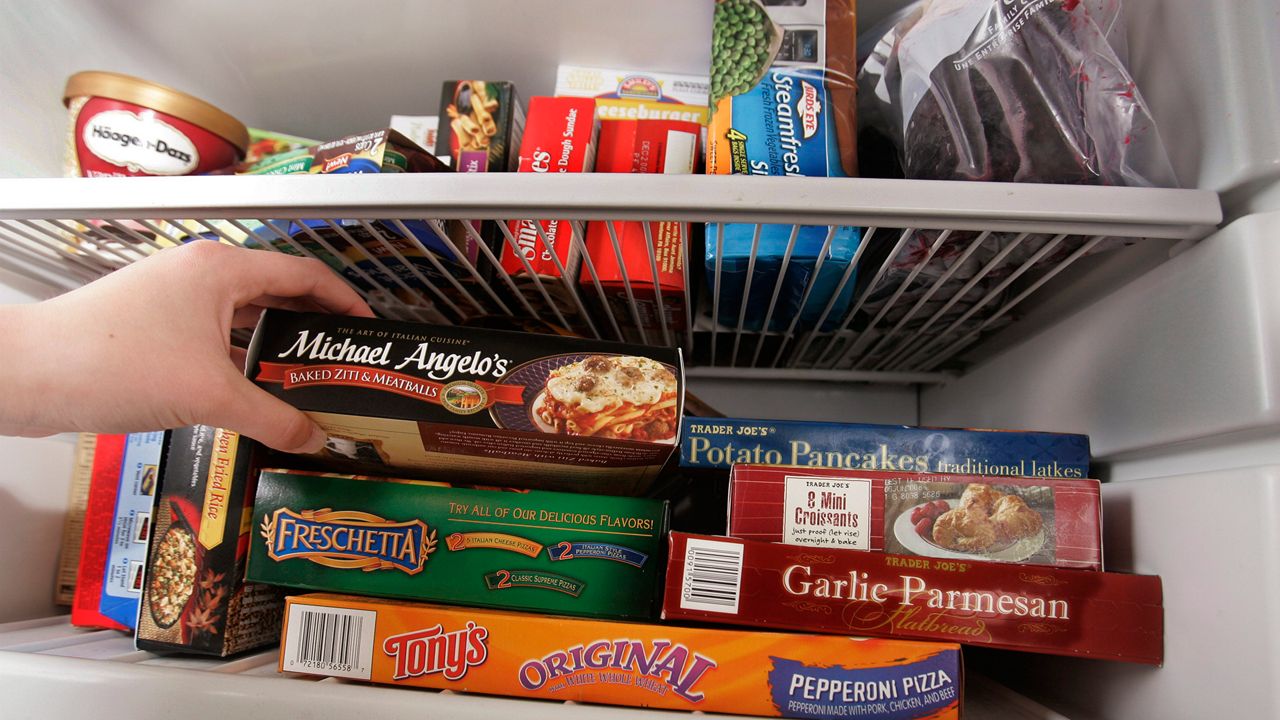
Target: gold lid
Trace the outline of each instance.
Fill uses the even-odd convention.
[[[135,104],[176,117],[201,127],[225,139],[237,148],[241,156],[245,154],[249,141],[248,130],[243,123],[209,103],[169,87],[123,74],[103,71],[83,71],[73,75],[67,80],[63,101],[66,106],[72,98],[82,96],[96,96]]]

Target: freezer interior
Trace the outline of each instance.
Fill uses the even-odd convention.
[[[782,222],[882,219],[885,226],[975,231],[1023,222],[1028,207],[1040,214],[1036,231],[1095,237],[1122,231],[1128,246],[1078,262],[1033,288],[1014,322],[954,351],[955,364],[896,374],[855,362],[826,369],[760,361],[766,338],[702,319],[689,372],[689,389],[730,416],[1049,430],[1089,434],[1103,487],[1106,568],[1162,575],[1165,589],[1166,661],[1160,668],[999,652],[967,652],[969,717],[1050,718],[1207,717],[1226,706],[1240,716],[1280,717],[1270,682],[1280,671],[1280,377],[1280,292],[1269,273],[1280,261],[1274,238],[1280,225],[1280,61],[1280,4],[1274,1],[1123,0],[1130,68],[1149,103],[1185,195],[1140,194],[1132,205],[1107,188],[1064,189],[1060,198],[1034,188],[972,188],[950,193],[911,184],[817,181],[815,205],[774,208],[767,217]],[[249,124],[321,139],[385,125],[389,114],[434,114],[441,82],[464,75],[513,80],[524,97],[550,93],[558,62],[706,73],[711,2],[411,2],[147,3],[61,1],[0,7],[0,138],[4,141],[1,255],[36,230],[20,222],[68,218],[74,206],[108,215],[114,203],[143,218],[163,201],[129,197],[126,186],[60,199],[32,180],[61,174],[66,118],[60,95],[67,75],[91,67],[135,74],[211,99]],[[415,692],[277,677],[271,651],[223,663],[138,652],[118,633],[72,631],[51,598],[73,455],[73,438],[0,439],[0,572],[8,581],[0,599],[1,688],[20,716],[68,715],[91,704],[134,710],[175,705],[201,688],[221,704],[201,713],[252,712],[268,700],[321,718],[368,709],[456,717],[512,712],[527,716],[651,717],[653,712]],[[527,202],[566,207],[581,197],[598,213],[676,206],[681,219],[759,219],[765,193],[740,185],[722,196],[688,179],[649,178],[596,188],[566,182]],[[0,262],[0,303],[35,301],[84,282],[92,272],[62,272],[24,256]],[[168,182],[158,192],[198,218],[244,217],[244,194],[292,192],[271,182],[228,193],[226,183],[199,186]],[[374,181],[341,198],[309,193],[298,201],[358,209],[395,188]],[[475,212],[517,213],[530,208],[499,206],[500,179],[476,187]],[[858,24],[865,29],[906,3],[896,0],[862,0]],[[448,199],[467,193],[428,181],[419,187],[446,199],[410,198],[449,218]],[[960,220],[965,202],[980,208],[979,218]]]

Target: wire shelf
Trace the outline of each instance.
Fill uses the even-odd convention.
[[[610,175],[426,174],[387,175],[0,180],[0,268],[64,290],[73,288],[166,247],[201,238],[274,252],[317,257],[335,270],[384,317],[439,323],[494,322],[493,317],[517,318],[522,326],[566,331],[590,337],[684,347],[692,374],[933,383],[951,376],[961,355],[984,337],[1014,321],[1023,303],[1083,257],[1140,240],[1194,241],[1207,235],[1222,219],[1218,197],[1209,191],[849,179]],[[529,258],[541,247],[555,271],[537,276]],[[555,218],[571,231],[554,233],[539,220]]]

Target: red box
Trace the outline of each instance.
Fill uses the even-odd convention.
[[[821,547],[865,550],[949,559],[1041,565],[1102,570],[1101,507],[1098,481],[889,472],[831,468],[735,465],[731,472],[729,534],[746,539]]]
[[[127,435],[101,435],[97,437],[83,532],[79,566],[73,605],[71,611],[71,623],[76,626],[125,630],[129,629],[102,614],[99,609],[104,575],[110,543],[110,537],[114,524],[120,474]]]
[[[519,155],[517,173],[575,173],[590,172],[593,168],[597,126],[594,114],[595,100],[590,98],[531,97]],[[582,227],[580,221],[523,219],[508,221],[508,229],[535,274],[559,278],[560,272],[537,230],[538,224],[570,277],[576,276],[579,257],[578,243],[573,242],[574,233],[581,239]],[[501,258],[502,268],[510,275],[524,274],[525,268],[509,243],[503,246]]]
[[[587,226],[586,248],[601,286],[599,291],[585,263],[578,277],[582,294],[599,310],[601,292],[626,341],[683,346],[687,322],[685,300],[685,258],[689,235],[689,223],[666,221],[648,222],[649,238],[645,232],[645,222],[613,222],[614,236],[610,235],[608,221],[592,221]],[[660,120],[619,120],[602,122],[596,172],[663,174],[692,174],[702,127],[692,122]],[[629,281],[631,295],[626,294]],[[652,262],[649,245],[652,241]]]
[[[668,619],[836,634],[947,641],[1014,650],[1160,665],[1163,658],[1162,584],[1159,577],[916,557],[847,550],[824,549],[672,532],[663,617]]]

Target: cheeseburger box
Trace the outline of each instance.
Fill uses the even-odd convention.
[[[555,96],[595,98],[597,118],[602,121],[635,120],[661,120],[689,122],[705,125],[708,117],[709,78],[705,76],[659,73],[649,71],[560,65],[557,74]]]
[[[268,392],[307,412],[330,436],[319,456],[326,464],[359,473],[387,475],[391,469],[471,483],[622,495],[645,493],[676,445],[683,400],[683,371],[680,351],[572,338],[274,310],[264,312],[248,351],[247,376]]]
[[[100,611],[103,578],[114,520],[126,435],[97,435],[89,491],[87,499],[70,623],[80,627],[102,627],[121,630],[128,629],[124,624],[111,619]]]
[[[590,173],[594,166],[598,125],[594,117],[595,100],[588,98],[533,97],[530,101],[527,118],[518,158],[517,171],[523,173]],[[581,257],[579,247],[583,234],[583,224],[579,221],[530,218],[508,221],[508,230],[512,241],[502,247],[501,268],[513,277],[531,272],[539,276],[557,304],[569,308],[569,301],[560,294],[561,277],[576,278]]]
[[[284,598],[276,589],[244,582],[256,468],[261,459],[260,446],[234,432],[202,426],[169,430],[154,513],[154,530],[146,558],[146,575],[136,635],[139,650],[173,650],[218,656],[231,655],[277,641]]]
[[[863,639],[612,622],[438,606],[333,595],[289,597],[279,667],[281,671],[363,680],[376,683],[553,700],[778,717],[825,719],[848,718],[958,718],[963,693],[960,649],[956,644]]]
[[[649,222],[618,222],[592,221],[587,226],[586,247],[593,266],[584,264],[579,275],[580,292],[599,314],[601,293],[628,342],[684,346],[688,318],[685,303],[685,259],[690,223],[669,221]],[[689,174],[693,171],[701,128],[697,123],[660,120],[618,120],[601,123],[596,172],[624,173]]]
[[[647,619],[656,616],[661,594],[664,537],[669,526],[665,501],[530,491],[519,492],[452,487],[438,483],[271,470],[261,472],[254,509],[254,530],[248,575],[254,581],[296,588],[585,616]]]
[[[729,534],[739,538],[810,546],[854,549],[951,559],[1017,563],[1102,570],[1101,509],[1098,480],[1056,480],[793,467],[735,465],[731,474]]]
[[[948,641],[996,648],[1160,665],[1163,658],[1163,615],[1160,577],[807,547],[672,532],[663,619],[838,634]]]
[[[103,574],[99,608],[102,614],[131,629],[136,627],[139,603],[143,588],[147,544],[152,536],[153,526],[152,510],[164,440],[164,432],[130,433],[126,438],[120,470],[114,517],[108,540],[107,556]]]

